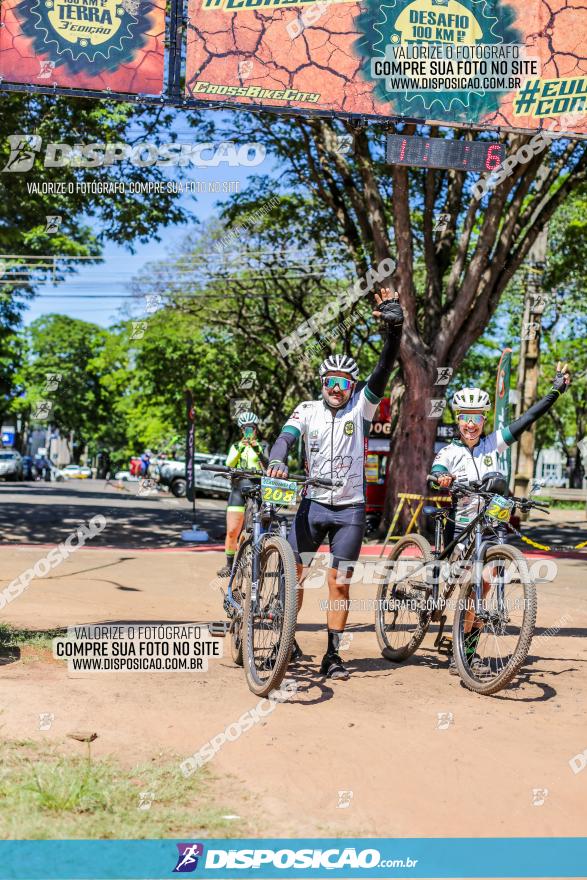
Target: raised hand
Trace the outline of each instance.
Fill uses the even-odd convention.
[[[571,378],[570,372],[568,370],[568,364],[558,361],[556,367],[556,374],[553,383],[553,388],[561,394],[565,392],[570,384]]]
[[[399,300],[399,294],[389,288],[382,288],[380,292],[375,294],[376,307],[373,312],[373,317],[382,319],[390,328],[395,327],[401,327],[404,321],[404,317]]]

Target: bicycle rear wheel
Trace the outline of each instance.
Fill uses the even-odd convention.
[[[243,644],[245,673],[249,689],[258,696],[266,696],[280,685],[285,675],[293,646],[297,614],[297,585],[295,561],[291,547],[280,535],[266,535],[262,540],[260,552],[260,572],[256,603],[252,599],[250,584],[246,589],[243,626]]]
[[[491,695],[503,689],[514,678],[526,659],[534,631],[537,609],[536,589],[530,575],[525,557],[518,549],[507,545],[489,547],[485,556],[483,572],[485,586],[480,618],[475,618],[474,605],[475,588],[471,578],[462,585],[453,622],[453,641],[455,662],[462,681],[469,689],[484,695]]]
[[[378,588],[375,618],[375,628],[380,649],[386,659],[396,662],[400,662],[406,659],[417,650],[425,635],[429,625],[431,613],[427,603],[431,593],[427,577],[429,570],[424,564],[434,560],[429,542],[420,535],[412,534],[403,537],[396,543],[388,557],[389,575]]]

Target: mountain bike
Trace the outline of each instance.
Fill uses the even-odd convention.
[[[210,631],[216,635],[230,634],[232,659],[239,665],[243,665],[249,689],[258,696],[266,696],[280,685],[285,675],[293,647],[297,615],[297,588],[296,565],[292,549],[286,539],[288,518],[277,515],[278,508],[296,505],[298,489],[307,486],[336,487],[341,483],[325,478],[291,477],[285,480],[266,477],[258,472],[224,466],[203,464],[201,468],[241,479],[240,488],[246,503],[244,528],[240,536],[224,598],[223,607],[229,619],[227,623],[211,624]]]
[[[424,507],[423,512],[435,520],[434,548],[422,535],[411,534],[401,537],[387,558],[389,569],[378,591],[375,619],[376,634],[384,657],[397,663],[405,660],[419,648],[432,620],[440,624],[434,644],[440,652],[453,653],[457,670],[465,686],[479,694],[490,695],[502,689],[514,678],[526,659],[534,631],[537,608],[536,592],[525,557],[518,549],[506,544],[508,534],[507,523],[516,507],[525,512],[533,508],[547,510],[547,502],[536,503],[528,498],[507,497],[507,484],[501,474],[492,471],[480,481],[453,483],[449,491],[455,503],[459,496],[477,496],[480,501],[479,513],[460,533],[443,548],[444,523],[450,518],[446,508]],[[448,610],[452,604],[454,611],[451,639],[443,635]],[[457,601],[450,601],[456,590]]]

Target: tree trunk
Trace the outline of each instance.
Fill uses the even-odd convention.
[[[427,490],[425,478],[429,471],[433,460],[436,429],[439,419],[429,417],[432,399],[442,397],[442,390],[433,390],[433,381],[436,377],[436,367],[431,368],[415,357],[411,359],[403,359],[406,386],[392,447],[392,462],[389,474],[390,484],[387,488],[384,520],[389,523],[396,507],[398,493],[420,493],[425,494]],[[404,529],[410,517],[406,506],[398,524]]]

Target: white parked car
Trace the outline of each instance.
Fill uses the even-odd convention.
[[[194,456],[194,476],[197,495],[210,495],[214,497],[228,497],[230,490],[230,481],[220,473],[217,477],[213,472],[201,471],[201,464],[224,464],[226,456],[196,452]],[[171,460],[159,462],[155,471],[155,478],[163,485],[168,486],[175,497],[186,497],[186,466],[185,461]]]
[[[72,464],[65,466],[61,471],[64,479],[86,479],[92,477],[92,472],[90,468],[83,466]]]
[[[11,480],[23,480],[23,474],[22,457],[16,450],[0,450],[0,479]]]
[[[195,468],[195,478],[196,492],[219,498],[228,498],[231,488],[231,481],[225,474],[201,470],[201,468]],[[210,457],[208,464],[225,466],[226,455],[217,454]]]
[[[115,472],[114,479],[118,481],[138,481],[139,477],[131,475],[130,470],[123,470]]]

